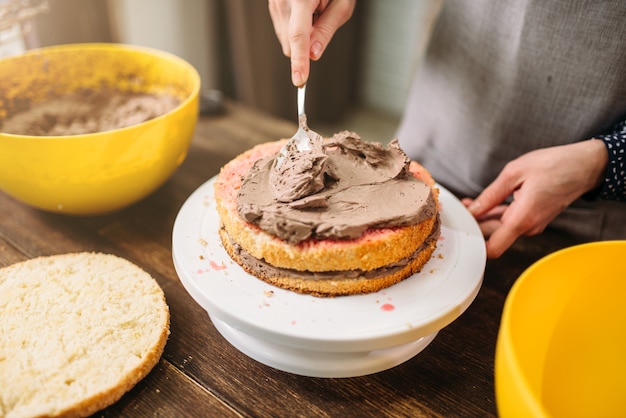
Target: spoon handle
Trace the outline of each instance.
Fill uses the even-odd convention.
[[[298,87],[297,99],[298,115],[299,117],[305,114],[305,98],[306,84],[302,85],[304,86]]]

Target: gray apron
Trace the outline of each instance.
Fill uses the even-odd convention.
[[[436,180],[457,195],[475,197],[495,178],[507,162],[534,149],[571,143],[591,138],[626,117],[626,1],[543,0],[450,0],[445,3],[433,32],[429,48],[416,74],[398,136],[403,149],[429,169]],[[606,201],[591,202],[577,201],[552,224],[589,240],[626,238],[626,204]]]

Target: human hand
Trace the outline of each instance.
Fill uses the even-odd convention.
[[[337,29],[347,22],[352,15],[357,0],[269,0],[268,5],[270,14],[276,34],[281,45],[284,54],[291,58],[291,73],[292,83],[298,87],[304,85],[308,80],[310,68],[310,59],[316,60],[320,58]]]
[[[503,254],[521,235],[529,236],[541,233],[551,221],[576,199],[599,185],[608,161],[606,146],[599,140],[589,140],[571,144],[541,149],[530,152],[508,163],[493,182],[475,199],[466,198],[462,200],[477,220],[486,239],[487,258],[496,258]],[[510,195],[514,198],[510,204],[503,204]]]

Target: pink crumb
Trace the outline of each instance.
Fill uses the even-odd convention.
[[[212,260],[210,262],[211,267],[215,270],[219,271],[220,270],[226,269],[226,265],[223,262],[219,265]]]

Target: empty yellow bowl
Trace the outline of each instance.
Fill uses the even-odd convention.
[[[611,417],[626,416],[626,241],[606,241],[575,246],[554,253],[536,262],[521,275],[512,288],[506,300],[496,348],[495,381],[497,407],[501,417]]]
[[[0,133],[0,190],[32,206],[53,212],[87,215],[112,212],[140,200],[158,188],[184,160],[197,122],[200,78],[193,66],[178,57],[158,50],[119,44],[75,44],[44,48],[13,57],[0,60],[0,121],[5,118],[10,109],[25,103],[38,103],[52,97],[68,94],[83,89],[115,88],[119,90],[155,94],[167,94],[177,97],[180,103],[176,108],[163,115],[133,126],[98,133],[63,136],[34,136]]]

